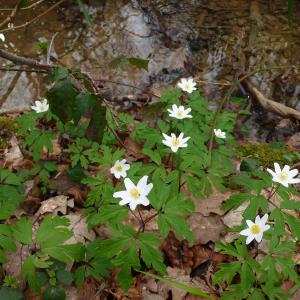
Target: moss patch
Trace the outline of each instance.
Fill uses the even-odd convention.
[[[245,144],[239,146],[239,151],[242,157],[246,158],[245,157],[259,160],[262,166],[267,167],[273,167],[275,161],[280,164],[278,165],[283,165],[287,164],[289,165],[298,159],[298,156],[296,152],[287,147],[274,148],[269,144],[263,143],[261,144]]]

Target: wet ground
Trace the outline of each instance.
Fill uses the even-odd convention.
[[[90,1],[90,12],[94,19],[95,27],[89,28],[74,1],[67,1],[58,9],[52,11],[26,28],[5,33],[7,50],[25,56],[34,57],[41,61],[45,61],[47,55],[37,47],[39,42],[48,41],[57,33],[53,44],[52,61],[68,66],[78,67],[90,73],[103,87],[103,91],[108,97],[126,99],[132,95],[138,95],[147,90],[156,90],[161,86],[173,84],[182,76],[192,76],[197,79],[205,96],[211,101],[213,107],[217,106],[227,86],[239,75],[246,74],[251,70],[279,66],[286,66],[282,69],[271,69],[250,76],[252,83],[268,97],[300,110],[300,74],[292,65],[300,65],[300,5],[294,9],[294,23],[292,27],[288,26],[287,9],[287,0],[270,1],[264,0],[259,1],[239,0],[221,1],[209,0],[168,0]],[[14,72],[0,71],[1,88],[0,93],[0,112],[21,111],[30,107],[30,103],[43,95],[47,87],[41,73]],[[256,107],[252,107],[253,117],[248,120],[254,134],[264,139],[273,128],[277,118]],[[118,69],[112,70],[109,64],[113,59],[122,55],[141,58],[150,60],[148,71],[128,67],[125,72]],[[55,2],[45,0],[33,9],[20,11],[13,22],[15,26],[23,23],[46,10]],[[0,0],[0,9],[13,7],[15,3],[7,4],[7,0]],[[7,16],[8,11],[0,11],[0,20]],[[241,88],[236,95],[245,96]],[[127,85],[111,83],[107,81],[121,82]],[[6,61],[0,60],[1,65],[7,65]]]

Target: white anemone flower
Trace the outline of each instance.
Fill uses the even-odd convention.
[[[153,184],[151,183],[147,184],[148,176],[143,176],[136,185],[128,178],[125,178],[124,182],[126,190],[117,192],[116,191],[113,195],[114,198],[122,198],[122,199],[119,203],[121,206],[129,204],[130,209],[133,210],[140,204],[147,206],[151,203],[147,197],[147,196],[153,188]]]
[[[172,107],[172,109],[168,109],[169,115],[171,117],[175,117],[173,118],[179,119],[192,118],[192,115],[188,114],[191,112],[191,108],[189,108],[185,109],[184,106],[178,106],[175,104],[173,104]]]
[[[185,137],[184,139],[184,133],[180,133],[178,137],[173,133],[171,133],[171,136],[169,136],[164,133],[163,134],[165,140],[162,140],[162,143],[169,147],[170,147],[173,152],[177,152],[179,148],[183,148],[187,147],[187,143],[186,142],[191,138],[189,137]]]
[[[178,84],[177,84],[179,88],[183,91],[187,92],[188,93],[192,93],[195,89],[196,91],[196,82],[194,82],[193,78],[187,78],[189,79],[183,78],[182,78]]]
[[[214,129],[214,133],[216,137],[223,139],[227,138],[226,137],[226,132],[222,132],[222,130],[220,129]]]
[[[126,164],[126,159],[120,160],[122,161],[117,160],[114,165],[110,170],[110,173],[114,175],[116,177],[114,178],[120,179],[120,177],[124,177],[124,179],[127,175],[126,171],[127,172],[130,168],[130,165],[128,164]]]
[[[40,113],[48,111],[49,107],[49,105],[47,99],[43,99],[42,101],[35,101],[35,106],[32,106],[30,107],[38,113]]]
[[[259,243],[261,242],[263,235],[263,233],[269,229],[270,227],[270,225],[266,225],[266,223],[268,219],[268,214],[265,214],[261,219],[259,215],[257,215],[255,219],[255,223],[254,223],[250,220],[246,220],[246,222],[248,226],[248,228],[241,231],[240,234],[244,236],[247,236],[246,243],[247,245],[253,241],[254,239]]]
[[[5,42],[5,38],[4,34],[0,33],[0,40],[3,42]]]
[[[290,166],[286,165],[284,166],[282,170],[281,169],[278,163],[274,163],[274,166],[275,172],[268,168],[267,171],[271,174],[273,178],[272,179],[273,181],[281,184],[286,187],[290,184],[300,183],[300,179],[298,178],[293,178],[298,175],[298,171],[299,170],[295,169],[290,170]]]

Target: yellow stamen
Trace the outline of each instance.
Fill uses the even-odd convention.
[[[172,141],[172,145],[174,146],[178,146],[180,144],[180,140],[178,138],[174,138]]]
[[[177,111],[177,115],[178,117],[182,117],[183,115],[184,114],[180,111]]]
[[[133,188],[130,192],[130,193],[133,198],[137,198],[141,196],[140,195],[139,191],[135,188]]]
[[[120,172],[124,169],[123,168],[121,165],[117,165],[119,166],[116,166],[116,170],[119,172]]]
[[[253,234],[258,234],[261,230],[260,226],[255,224],[255,225],[252,226],[251,229],[250,229]]]
[[[281,172],[279,175],[280,180],[284,181],[288,179],[288,174],[284,172]]]

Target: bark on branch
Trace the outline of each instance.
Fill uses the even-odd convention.
[[[0,57],[1,57],[10,61],[16,64],[17,65],[25,65],[42,69],[50,71],[56,66],[51,64],[46,64],[38,62],[38,61],[31,58],[28,58],[16,55],[17,54],[13,54],[5,50],[0,48]]]
[[[246,89],[252,94],[264,109],[270,112],[272,112],[286,118],[288,117],[300,120],[300,112],[292,108],[286,106],[282,104],[267,98],[255,87],[251,84],[249,80],[245,79],[242,84],[245,84]]]

